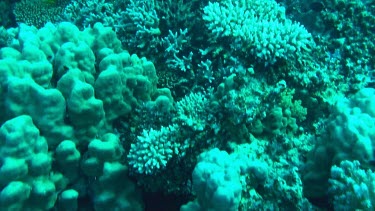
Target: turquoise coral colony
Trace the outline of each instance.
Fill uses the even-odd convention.
[[[0,6],[0,211],[83,210],[227,211],[280,210],[375,210],[375,85],[374,80],[375,56],[375,4],[371,0],[78,0],[2,0]]]

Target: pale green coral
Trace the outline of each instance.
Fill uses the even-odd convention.
[[[203,94],[199,93],[192,93],[189,95],[177,102],[176,106],[177,112],[177,116],[175,120],[181,124],[182,126],[186,126],[191,128],[195,131],[203,131],[207,126],[207,119],[210,117],[207,117],[207,112],[208,100]]]
[[[96,210],[104,210],[111,206],[115,209],[143,209],[132,181],[126,179],[128,172],[127,165],[123,163],[125,155],[118,136],[110,132],[118,132],[112,128],[115,121],[130,114],[132,110],[146,104],[154,105],[159,110],[167,113],[172,110],[173,99],[169,90],[157,88],[157,75],[153,63],[123,50],[115,32],[99,23],[94,26],[81,31],[71,23],[64,22],[57,25],[50,23],[41,29],[21,24],[18,29],[9,30],[12,34],[11,45],[1,49],[0,88],[1,107],[5,114],[0,117],[4,128],[8,122],[26,113],[34,121],[36,133],[30,134],[29,142],[38,136],[38,130],[45,138],[42,150],[49,150],[54,153],[37,154],[27,162],[23,160],[29,159],[27,153],[19,153],[20,159],[9,158],[5,155],[1,157],[7,160],[1,161],[2,174],[12,172],[11,176],[3,176],[2,190],[4,207],[11,209],[23,209],[27,207],[46,210],[55,206],[64,208],[63,203],[71,203],[73,209],[77,204],[77,192],[81,198],[90,195]],[[23,178],[48,175],[48,176],[34,179],[32,184],[24,184]],[[70,190],[66,195],[58,197],[58,193]],[[21,183],[11,181],[14,175]],[[0,151],[8,148],[5,144],[0,147]],[[19,125],[22,131],[30,127]],[[29,197],[41,200],[30,202]],[[12,123],[13,132],[18,127]],[[52,164],[52,157],[59,160]],[[11,188],[18,188],[14,193]],[[19,146],[28,148],[25,144]],[[69,190],[65,189],[69,184]],[[17,206],[12,202],[18,202]],[[14,201],[9,203],[8,199]],[[41,145],[36,143],[36,147]]]
[[[129,164],[133,170],[137,173],[142,174],[154,174],[160,170],[164,169],[171,158],[181,153],[184,149],[180,147],[180,143],[176,139],[176,134],[178,129],[177,125],[173,125],[165,127],[162,126],[160,130],[156,130],[152,129],[143,131],[142,135],[138,136],[138,140],[133,144],[131,146],[128,156]]]
[[[140,196],[133,182],[128,177],[128,169],[126,165],[122,163],[124,151],[119,139],[115,134],[107,133],[99,139],[95,139],[90,142],[88,146],[88,149],[81,163],[83,172],[92,180],[92,184],[90,186],[93,196],[93,202],[95,210],[103,211],[108,209],[133,210],[137,211],[143,209],[140,200]]]
[[[344,159],[349,161],[358,160],[363,166],[370,167],[371,163],[374,158],[375,136],[375,112],[374,108],[375,102],[375,90],[371,88],[364,88],[348,99],[343,98],[337,102],[329,119],[325,122],[326,127],[322,136],[317,138],[316,145],[313,150],[309,154],[305,169],[304,176],[305,194],[310,197],[320,197],[325,196],[328,186],[329,171],[333,165],[339,165]],[[322,185],[316,187],[317,182]]]
[[[26,207],[37,210],[45,210],[53,208],[60,188],[66,187],[59,187],[51,174],[52,166],[52,158],[48,151],[48,145],[46,139],[39,135],[39,131],[33,123],[31,117],[26,115],[21,115],[4,123],[0,129],[0,159],[1,163],[0,172],[0,203],[1,209],[8,210],[21,210]]]
[[[266,63],[274,64],[278,59],[290,59],[298,56],[303,52],[309,50],[313,43],[311,34],[302,26],[298,23],[293,22],[286,17],[285,13],[285,9],[272,0],[262,1],[243,0],[238,2],[234,1],[227,0],[223,1],[210,3],[204,9],[204,19],[207,27],[212,35],[212,42],[216,42],[217,39],[229,38],[233,48],[239,51],[250,53]]]
[[[192,178],[193,188],[197,196],[197,199],[181,207],[181,211],[187,211],[191,210],[195,211],[204,210],[233,211],[237,211],[241,200],[242,185],[241,184],[241,176],[247,172],[248,164],[245,159],[244,162],[235,158],[224,151],[214,148],[214,149],[204,152],[198,157],[198,162],[193,172]]]
[[[357,161],[350,161],[346,160],[341,162],[339,166],[334,165],[331,169],[331,177],[329,180],[329,193],[333,198],[333,205],[335,210],[362,210],[369,211],[374,209],[375,203],[375,173],[369,169],[367,170],[361,169],[360,163]]]

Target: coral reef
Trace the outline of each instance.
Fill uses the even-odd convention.
[[[7,0],[0,3],[0,110],[0,210],[283,210],[372,210],[375,203],[373,189],[375,126],[374,75],[374,7],[371,0],[318,1],[264,0],[217,0],[213,1],[183,0],[23,0],[11,1]]]

